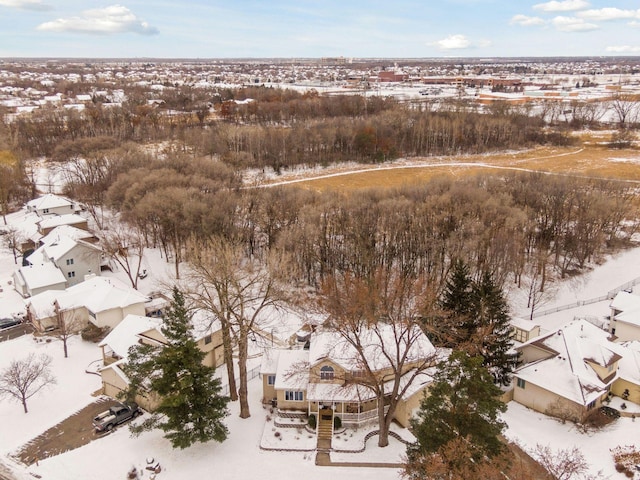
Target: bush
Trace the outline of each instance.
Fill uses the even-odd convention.
[[[340,429],[342,426],[341,418],[337,416],[334,416],[333,423],[334,429]]]
[[[315,415],[314,414],[310,414],[308,420],[308,424],[310,428],[314,429],[316,428],[317,420]]]

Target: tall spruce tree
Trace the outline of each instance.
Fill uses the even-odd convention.
[[[484,365],[492,374],[496,383],[506,385],[510,384],[511,374],[515,366],[518,355],[512,351],[513,342],[510,334],[511,330],[507,304],[502,291],[495,283],[492,276],[489,272],[484,272],[478,281],[474,282],[472,292],[472,309],[476,324],[477,345],[480,349],[476,352],[484,358]]]
[[[483,360],[480,356],[473,357],[464,351],[452,352],[448,360],[440,363],[428,395],[422,401],[417,415],[412,421],[413,432],[416,437],[416,442],[408,446],[407,453],[409,462],[420,462],[423,457],[437,452],[455,439],[464,439],[469,445],[474,458],[493,457],[501,453],[503,449],[499,436],[505,426],[499,418],[499,413],[505,411],[506,407],[499,399],[501,391],[494,383],[491,375],[483,365]]]
[[[182,293],[174,287],[172,305],[164,318],[164,323],[161,330],[167,340],[166,344],[159,348],[147,345],[135,345],[130,350],[128,361],[124,369],[130,380],[130,386],[126,397],[133,399],[138,394],[151,394],[159,397],[159,406],[142,424],[130,427],[134,435],[153,428],[159,428],[165,432],[165,438],[170,440],[174,448],[185,448],[197,442],[206,442],[212,440],[223,442],[227,437],[228,431],[222,420],[228,414],[227,406],[229,398],[221,395],[221,387],[220,380],[214,377],[214,368],[202,364],[205,354],[199,348],[192,334],[192,326]]]
[[[453,264],[438,305],[441,312],[440,317],[432,320],[428,329],[435,344],[447,347],[457,347],[470,341],[475,331],[475,321],[472,309],[472,291],[473,283],[467,264],[458,258]]]

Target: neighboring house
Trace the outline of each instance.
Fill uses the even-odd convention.
[[[540,335],[540,326],[532,321],[519,318],[511,318],[510,323],[512,328],[512,332],[511,336],[515,342],[524,343]]]
[[[81,209],[72,201],[66,198],[53,194],[49,193],[30,201],[26,203],[26,207],[29,212],[33,212],[40,216],[49,215],[61,215],[75,213]]]
[[[129,380],[121,367],[127,360],[130,347],[136,344],[145,344],[160,348],[168,342],[162,331],[162,320],[158,318],[148,317],[137,315],[127,315],[104,339],[99,345],[102,349],[103,363],[104,367],[100,370],[103,386],[103,393],[112,397],[117,398],[120,393],[128,388]],[[194,336],[198,346],[206,355],[202,364],[214,367],[224,364],[222,333],[218,322],[209,322],[206,317],[196,315],[193,320],[194,324]],[[158,398],[151,395],[144,396],[140,395],[136,400],[145,409],[152,410],[157,406]]]
[[[372,390],[362,385],[360,380],[367,376],[356,351],[335,332],[317,330],[309,336],[309,349],[281,350],[274,349],[265,353],[261,367],[263,382],[263,401],[277,406],[280,411],[290,410],[319,415],[340,417],[343,424],[358,424],[377,419],[378,401]],[[417,409],[425,391],[431,382],[431,376],[425,373],[418,376],[399,403],[394,418],[403,426],[408,426],[410,418]],[[391,373],[391,367],[386,358],[380,354],[379,338],[369,331],[364,331],[361,338],[370,337],[365,354],[369,365],[375,368],[374,375],[383,379]],[[427,358],[435,360],[436,350],[426,336],[422,335],[410,351],[404,374],[408,375]],[[391,380],[387,385],[392,386]]]
[[[60,215],[52,215],[46,216],[37,222],[38,230],[41,235],[48,235],[54,228],[62,226],[70,226],[87,231],[89,230],[87,219],[77,214],[71,213]]]
[[[612,386],[611,390],[612,394],[634,403],[640,405],[640,341],[632,341],[622,342],[619,346],[618,352],[622,357],[619,362],[618,377]]]
[[[579,320],[568,324],[558,330],[534,339],[517,347],[523,365],[514,372],[515,383],[513,400],[537,411],[578,421],[582,421],[593,409],[600,406],[618,378],[618,364],[622,357],[618,352],[619,346],[611,341],[610,334],[585,320]]]
[[[116,279],[91,275],[85,281],[61,291],[47,291],[34,296],[27,301],[27,316],[34,326],[40,332],[57,325],[56,312],[74,316],[78,322],[84,325],[90,322],[97,327],[113,329],[129,314],[144,316],[145,312],[145,305],[148,300],[146,296]]]
[[[102,254],[102,250],[96,245],[64,235],[49,235],[43,239],[44,244],[34,251],[31,255],[26,258],[26,261],[32,264],[43,263],[49,262],[56,266],[67,280],[67,285],[72,286],[83,281],[85,276],[96,273],[99,274]]]
[[[640,340],[640,296],[625,291],[621,291],[616,294],[610,306],[611,310],[609,330],[620,342],[627,341]]]
[[[64,290],[67,285],[67,279],[61,270],[51,262],[47,261],[40,263],[21,267],[13,273],[13,282],[15,290],[24,297],[32,297],[48,290]]]

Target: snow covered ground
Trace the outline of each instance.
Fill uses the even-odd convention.
[[[24,358],[30,351],[49,354],[53,359],[52,368],[58,383],[29,400],[29,414],[23,414],[20,404],[3,399],[0,407],[0,479],[3,475],[2,462],[12,468],[16,479],[25,480],[34,476],[48,480],[101,479],[123,479],[132,467],[143,468],[150,456],[160,462],[163,471],[156,477],[161,480],[210,477],[240,479],[257,477],[290,479],[302,477],[309,480],[324,479],[329,475],[337,479],[399,479],[399,472],[395,469],[316,467],[314,452],[277,452],[260,450],[266,436],[275,438],[272,422],[266,420],[268,413],[260,403],[261,379],[255,378],[250,383],[252,417],[245,420],[238,418],[238,405],[232,403],[227,423],[231,435],[226,442],[194,446],[184,450],[174,450],[158,431],[146,433],[138,438],[130,438],[127,427],[121,427],[111,434],[78,449],[44,460],[27,468],[14,462],[9,455],[30,439],[95,400],[91,394],[100,388],[100,378],[84,371],[101,353],[97,346],[74,337],[69,344],[70,358],[64,359],[60,341],[38,342],[30,335],[0,343],[0,370],[13,359]],[[602,471],[604,478],[617,479],[627,478],[615,471],[609,450],[619,445],[639,444],[638,421],[623,417],[599,432],[583,433],[569,423],[564,425],[512,402],[504,416],[508,426],[506,436],[530,451],[538,444],[548,445],[555,450],[578,446],[589,463],[592,475]],[[546,302],[541,310],[602,296],[614,288],[635,279],[640,273],[640,247],[609,257],[606,262],[583,276],[553,285],[554,297]],[[2,245],[0,252],[0,315],[5,316],[23,309],[23,301],[9,283],[15,265],[10,251]],[[159,252],[149,250],[143,263],[150,275],[138,284],[143,293],[165,288],[172,280],[174,267],[160,256]],[[368,440],[364,454],[333,453],[332,460],[361,462],[374,461],[399,462],[405,450],[404,445],[394,439],[386,449],[378,449],[375,438]],[[578,316],[593,316],[602,318],[609,313],[609,300],[534,318],[544,331],[554,329]],[[314,446],[302,430],[291,429],[290,435],[276,442],[286,448],[292,445]],[[361,444],[360,433],[348,431],[335,442],[346,448]],[[513,314],[529,318],[520,296],[510,291]],[[111,274],[127,281],[122,271]],[[150,478],[150,472],[146,471],[143,478]]]

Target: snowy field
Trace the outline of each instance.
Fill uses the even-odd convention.
[[[0,479],[3,474],[2,462],[11,468],[16,480],[39,478],[47,480],[123,479],[132,467],[143,468],[147,458],[152,457],[161,463],[162,471],[156,478],[162,480],[193,478],[243,479],[247,478],[316,479],[398,479],[397,469],[315,467],[315,452],[274,452],[261,450],[260,445],[266,442],[273,446],[273,425],[266,420],[268,413],[260,404],[261,380],[257,377],[249,383],[252,417],[245,420],[238,418],[238,404],[230,404],[231,413],[227,420],[230,436],[226,442],[194,446],[184,450],[174,450],[157,430],[132,439],[126,427],[119,428],[111,434],[78,449],[47,459],[29,467],[16,464],[9,456],[27,441],[96,399],[90,395],[101,387],[99,377],[86,373],[85,369],[102,355],[97,345],[71,339],[69,350],[70,358],[64,359],[60,341],[37,342],[31,335],[0,343],[0,370],[13,359],[24,358],[28,352],[45,353],[53,358],[52,368],[58,382],[29,401],[30,414],[24,415],[20,404],[3,399],[0,403]],[[512,402],[504,416],[508,426],[506,436],[530,452],[537,444],[548,445],[554,450],[579,447],[589,463],[591,474],[602,473],[602,478],[621,479],[627,477],[615,471],[609,450],[619,445],[640,444],[639,420],[622,418],[598,432],[582,433],[570,424],[562,424]],[[583,276],[553,285],[554,294],[539,310],[544,310],[600,296],[640,275],[640,247],[615,255]],[[23,301],[9,283],[15,265],[10,251],[3,246],[0,251],[0,316],[6,316],[23,309]],[[157,251],[149,251],[143,263],[150,275],[138,285],[145,294],[166,287],[173,277],[173,265],[162,259]],[[405,446],[394,439],[386,449],[378,449],[375,437],[368,441],[366,451],[360,454],[333,453],[332,460],[360,462],[375,461],[400,462]],[[552,330],[578,316],[593,316],[602,318],[609,313],[607,301],[534,318],[544,331]],[[285,448],[314,444],[293,429],[290,436],[276,442]],[[521,294],[510,292],[513,314],[528,318]],[[359,434],[347,431],[336,443],[346,448],[360,444]],[[122,271],[112,274],[126,281]],[[148,471],[143,478],[151,478]]]

